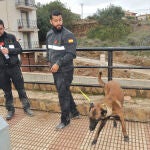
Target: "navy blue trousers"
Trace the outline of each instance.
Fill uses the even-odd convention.
[[[11,84],[13,83],[18,93],[20,99],[23,105],[24,110],[25,109],[29,107],[30,107],[30,106],[25,90],[24,86],[24,82],[21,70],[20,71],[20,67],[21,66],[18,65],[10,67],[6,66],[2,68],[0,66],[0,88],[2,88],[2,91],[3,89],[5,95],[4,95],[6,100],[5,103],[6,109],[9,111],[14,111],[13,98],[12,92],[12,88]]]
[[[61,122],[65,124],[69,123],[70,121],[69,113],[76,114],[74,113],[78,113],[77,108],[76,110],[76,105],[73,98],[70,90],[70,86],[72,82],[73,78],[73,70],[69,71],[63,72],[59,72],[53,73],[54,81],[56,88],[58,92],[58,96],[61,109]]]

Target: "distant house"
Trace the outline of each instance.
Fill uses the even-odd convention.
[[[130,17],[128,16],[132,17],[136,17],[136,14],[138,13],[132,12],[128,10],[129,11],[125,11],[125,17]]]
[[[150,20],[150,14],[145,14],[137,16],[137,19],[140,20]]]

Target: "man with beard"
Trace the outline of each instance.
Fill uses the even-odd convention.
[[[61,12],[57,10],[53,10],[50,16],[50,22],[52,26],[52,28],[47,34],[46,41],[47,51],[47,55],[48,63],[50,67],[50,71],[52,72],[54,80],[55,85],[58,92],[59,101],[61,109],[61,121],[56,127],[56,129],[61,129],[67,126],[70,122],[70,118],[79,118],[79,113],[76,108],[76,105],[73,98],[70,90],[70,86],[72,82],[73,78],[73,73],[74,69],[73,64],[73,59],[76,58],[76,47],[77,43],[73,33],[66,29],[63,25],[63,20]]]

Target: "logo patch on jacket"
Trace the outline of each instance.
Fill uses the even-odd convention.
[[[54,44],[58,44],[58,41],[56,40],[55,39]]]
[[[68,39],[68,43],[73,43],[75,41],[72,39]]]
[[[13,44],[13,41],[12,40],[8,40],[9,45],[10,44]]]

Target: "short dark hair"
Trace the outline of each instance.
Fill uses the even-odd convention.
[[[3,20],[0,19],[0,25],[3,25],[4,28],[4,24]]]
[[[62,17],[62,13],[58,10],[53,10],[50,15],[50,19],[52,19],[52,16],[57,16],[61,15]]]

